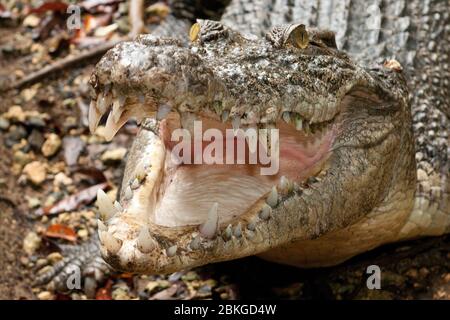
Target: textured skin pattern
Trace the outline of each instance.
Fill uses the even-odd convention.
[[[261,35],[271,26],[287,23],[301,22],[322,29],[330,29],[336,32],[336,40],[338,47],[368,66],[385,58],[394,58],[402,64],[411,94],[411,103],[418,170],[418,183],[415,206],[410,222],[403,231],[404,234],[442,234],[443,230],[450,231],[450,213],[449,196],[450,190],[449,169],[450,87],[450,2],[437,0],[417,1],[390,0],[386,1],[374,0],[365,1],[351,0],[338,1],[298,0],[255,0],[253,1],[233,1],[228,7],[222,18],[223,22],[238,29]]]
[[[450,231],[448,137],[450,110],[450,74],[448,49],[450,45],[450,3],[446,1],[370,1],[254,0],[250,1],[232,1],[222,18],[223,23],[245,33],[262,36],[273,26],[289,23],[302,23],[306,25],[335,31],[337,47],[347,52],[362,65],[373,67],[372,74],[379,74],[380,78],[399,77],[394,73],[387,73],[380,67],[385,57],[398,59],[403,67],[411,94],[412,122],[410,110],[405,108],[395,120],[384,121],[385,114],[371,119],[371,126],[367,127],[368,111],[353,111],[346,136],[341,137],[342,144],[356,145],[352,137],[358,136],[356,143],[363,145],[371,141],[375,132],[396,132],[380,146],[367,153],[363,149],[340,148],[335,153],[336,158],[341,159],[332,175],[317,183],[317,190],[323,185],[331,185],[335,193],[319,194],[312,188],[305,191],[301,195],[286,200],[275,216],[283,217],[283,213],[296,212],[296,216],[284,223],[276,218],[272,219],[273,224],[263,231],[265,241],[275,248],[280,241],[315,237],[327,233],[318,239],[304,241],[263,253],[268,259],[296,265],[321,265],[334,264],[361,251],[368,250],[379,244],[422,235],[438,235]],[[346,194],[358,195],[363,187],[367,191],[356,197],[350,207],[343,200]],[[217,248],[214,257],[205,252],[203,259],[211,262],[220,260],[221,251]],[[297,208],[312,207],[319,202],[324,208],[303,212]],[[333,185],[336,180],[343,182],[354,182],[352,186]],[[294,228],[298,224],[307,226],[301,234]],[[395,186],[384,191],[377,186],[391,184]],[[252,251],[257,252],[260,243],[253,241]],[[364,176],[363,182],[355,183],[354,176]],[[252,254],[245,250],[249,247],[239,247],[242,255]],[[348,221],[353,221],[359,216],[363,218],[348,227]],[[415,168],[413,139],[415,143],[415,156],[417,164],[417,175]],[[392,154],[401,154],[396,161],[392,161]],[[317,258],[309,258],[311,252],[316,252]],[[161,34],[165,34],[167,29],[161,28]],[[373,210],[373,202],[380,204]],[[260,115],[262,110],[256,110],[256,114]],[[343,196],[340,203],[338,193]],[[127,171],[133,171],[132,164]],[[417,180],[417,187],[411,187]],[[356,206],[358,213],[351,209]],[[375,243],[373,237],[379,237]]]

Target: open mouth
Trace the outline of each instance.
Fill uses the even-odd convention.
[[[136,97],[118,98],[112,89],[106,99],[103,92],[90,106],[90,123],[92,131],[96,128],[102,115],[109,113],[105,129],[110,139],[130,117],[137,116],[142,124],[144,140],[135,144],[139,150],[134,151],[133,165],[127,167],[123,183],[120,202],[113,205],[103,195],[99,194],[99,208],[103,221],[107,221],[109,229],[100,221],[100,237],[107,250],[106,255],[117,254],[130,239],[130,232],[122,227],[125,219],[135,230],[131,246],[133,261],[137,251],[145,254],[161,245],[166,259],[183,250],[192,251],[200,248],[203,241],[220,238],[222,242],[244,237],[256,231],[258,225],[271,218],[272,209],[276,207],[282,198],[299,191],[299,185],[304,185],[309,178],[319,175],[326,166],[332,145],[339,128],[339,111],[330,120],[314,123],[295,112],[284,112],[272,124],[256,123],[244,117],[237,119],[226,115],[197,114],[173,110],[164,103],[156,108],[153,100]],[[185,249],[173,244],[181,234],[188,235],[189,240]],[[180,139],[174,139],[174,132],[181,129],[187,134]],[[256,149],[248,132],[256,132]],[[268,174],[261,174],[263,168],[276,168]],[[211,145],[215,142],[220,147],[211,151]],[[216,135],[213,139],[208,133],[212,128]],[[215,161],[208,161],[206,154],[212,155]],[[266,162],[261,164],[260,157],[265,156]],[[175,239],[170,239],[167,235],[173,232]],[[122,215],[120,224],[113,222]],[[237,143],[240,137],[243,144]],[[275,134],[278,139],[271,140]]]

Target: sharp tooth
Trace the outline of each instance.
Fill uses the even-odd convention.
[[[288,111],[284,112],[283,111],[282,116],[283,120],[287,123],[290,123],[290,112],[286,112]]]
[[[205,238],[206,238],[210,239],[214,237],[217,231],[218,227],[218,222],[219,218],[218,213],[218,204],[216,201],[212,206],[208,213],[208,216],[206,222],[200,226],[199,230],[201,235]]]
[[[114,204],[114,206],[118,212],[122,212],[123,211],[123,207],[121,205],[118,201],[115,201]]]
[[[100,188],[97,192],[97,203],[99,212],[102,220],[105,221],[111,218],[117,211],[113,204],[113,202],[105,192],[101,189]]]
[[[230,223],[225,230],[223,234],[224,234],[224,236],[225,240],[229,240],[231,237],[233,233],[232,231],[232,227]]]
[[[122,246],[122,241],[119,239],[118,239],[108,232],[104,231],[103,233],[102,231],[102,237],[101,237],[103,241],[102,242],[103,244],[110,253],[115,254],[119,251]]]
[[[120,97],[115,99],[114,98],[112,112],[114,122],[117,123],[118,123],[122,114],[124,110],[122,107],[124,103],[124,98],[122,97]]]
[[[276,206],[278,202],[278,194],[277,190],[275,186],[273,186],[271,191],[268,196],[266,200],[267,204],[271,206],[272,208]]]
[[[196,119],[196,118],[195,114],[188,112],[182,112],[180,115],[180,120],[182,128],[183,128],[189,131],[192,137],[194,133],[194,122]]]
[[[169,247],[166,251],[166,253],[168,257],[172,257],[176,254],[178,247],[177,249],[177,245],[176,245]]]
[[[309,135],[310,131],[310,126],[308,122],[307,121],[303,121],[305,122],[303,123],[305,135]]]
[[[144,253],[148,253],[154,250],[157,246],[157,244],[150,234],[147,227],[143,227],[140,231],[137,240],[137,247],[140,251]]]
[[[271,215],[272,209],[269,205],[265,204],[264,204],[260,212],[259,211],[259,216],[262,220],[266,220],[269,219],[270,215]]]
[[[105,138],[107,141],[111,141],[112,139],[121,127],[125,124],[127,120],[126,117],[120,117],[119,121],[117,122],[114,121],[114,111],[111,111],[108,116],[105,127]]]
[[[100,113],[105,114],[111,104],[112,100],[112,94],[108,93],[110,92],[106,92],[102,94],[100,94],[97,100],[97,107],[100,112]]]
[[[196,250],[200,248],[201,241],[201,237],[198,235],[196,236],[195,236],[193,240],[189,243],[191,244],[189,245],[192,250]]]
[[[239,130],[241,120],[239,116],[235,116],[234,118],[233,116],[232,123],[232,127],[235,135],[236,135],[238,128]]]
[[[292,183],[284,176],[283,175],[280,179],[279,187],[280,189],[283,193],[288,193],[291,189],[292,191]]]
[[[169,114],[171,110],[171,106],[170,106],[166,104],[161,104],[158,109],[156,117],[157,120],[163,120]]]
[[[257,218],[255,217],[253,218],[252,218],[250,222],[247,225],[247,229],[253,231],[256,229],[256,222]]]
[[[303,128],[303,121],[300,115],[297,115],[296,119],[295,117],[295,124],[296,130],[301,131]]]
[[[127,186],[124,193],[124,200],[126,200],[127,201],[131,199],[133,195],[133,192],[130,186]]]
[[[249,134],[244,138],[246,138],[250,153],[254,153],[257,152],[258,142],[258,129],[255,127],[249,126],[248,129],[247,133]]]
[[[138,179],[136,178],[131,182],[130,186],[132,190],[138,189],[140,185],[140,183]]]
[[[107,231],[107,228],[105,224],[99,219],[97,219],[97,226],[99,231]]]
[[[99,123],[102,115],[101,111],[100,113],[96,106],[96,101],[92,100],[90,103],[88,116],[89,128],[90,132],[93,134],[98,126]]]
[[[236,238],[240,238],[242,235],[242,228],[241,223],[240,221],[236,227],[234,227],[233,233]]]
[[[229,112],[228,110],[224,110],[222,113],[221,117],[221,121],[224,122],[226,122],[227,121],[229,116]]]

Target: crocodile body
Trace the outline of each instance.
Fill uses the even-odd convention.
[[[101,251],[106,261],[117,269],[146,273],[167,273],[194,266],[256,254],[269,260],[301,267],[327,266],[339,263],[357,254],[386,243],[430,235],[441,235],[450,232],[448,133],[450,125],[450,16],[450,4],[446,1],[355,1],[243,0],[231,2],[226,8],[220,23],[201,20],[190,44],[171,39],[144,36],[133,42],[121,44],[107,53],[97,66],[92,79],[96,101],[91,107],[91,124],[94,129],[102,113],[99,102],[106,98],[115,102],[120,95],[128,97],[116,121],[109,120],[112,136],[130,116],[150,117],[162,103],[180,115],[180,124],[189,123],[191,115],[216,121],[241,117],[241,125],[273,126],[282,128],[281,122],[287,112],[297,129],[298,119],[309,121],[311,128],[329,122],[338,129],[332,140],[329,157],[321,163],[319,172],[309,173],[310,179],[290,179],[258,185],[254,180],[243,188],[259,190],[258,199],[235,218],[228,217],[219,202],[219,211],[198,209],[200,213],[185,224],[180,222],[183,218],[175,214],[172,220],[153,214],[155,198],[163,198],[154,185],[161,183],[164,161],[154,154],[165,153],[164,146],[159,138],[164,121],[146,120],[135,140],[127,161],[119,206],[104,202],[99,206],[104,218],[100,225]],[[292,42],[292,31],[309,34],[309,44]],[[330,41],[329,32],[313,30],[310,26],[336,32],[335,41]],[[219,110],[213,107],[211,96],[222,98]],[[299,89],[284,95],[290,86]],[[307,101],[313,102],[316,108],[308,109]],[[187,21],[177,20],[182,30]],[[299,24],[305,24],[308,29],[299,31]],[[270,77],[260,81],[261,72]],[[260,64],[262,55],[269,63]],[[278,75],[279,79],[273,80],[270,75]]]

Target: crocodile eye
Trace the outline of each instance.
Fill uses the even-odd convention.
[[[309,36],[304,24],[290,24],[288,25],[275,26],[270,32],[266,34],[266,37],[275,47],[280,48],[289,45],[293,46],[297,48],[304,49],[309,45]]]
[[[308,33],[305,28],[305,25],[301,24],[302,25],[298,25],[291,30],[290,29],[288,39],[290,43],[296,47],[301,49],[305,49],[308,46],[309,42],[309,37]]]
[[[197,21],[197,23],[193,24],[190,29],[189,33],[189,37],[192,42],[193,42],[198,39],[198,37],[200,30],[200,25]]]
[[[192,42],[197,41],[202,43],[218,39],[222,37],[227,37],[228,33],[228,29],[223,26],[220,22],[209,20],[197,19],[197,23],[193,24],[189,32],[189,37]]]

